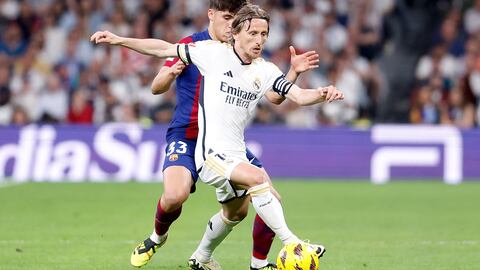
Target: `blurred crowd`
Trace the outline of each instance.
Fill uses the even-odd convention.
[[[415,72],[415,86],[412,92],[411,101],[410,119],[411,123],[430,124],[446,124],[453,125],[463,128],[469,128],[480,125],[480,0],[474,0],[472,5],[464,11],[453,9],[447,14],[431,37],[432,45],[428,53],[422,56],[418,62]]]
[[[175,87],[163,95],[151,95],[151,83],[164,61],[151,57],[147,57],[121,47],[96,46],[89,41],[90,35],[98,30],[109,30],[117,35],[140,38],[158,38],[174,42],[195,32],[204,30],[208,27],[207,9],[209,0],[0,0],[0,125],[38,123],[66,123],[99,124],[112,121],[152,123],[169,123],[175,106]],[[270,34],[263,56],[278,65],[285,73],[288,69],[290,60],[289,45],[293,45],[299,53],[314,49],[320,54],[320,67],[301,76],[296,83],[308,89],[332,83],[345,92],[345,101],[322,106],[299,107],[288,101],[280,105],[272,105],[265,101],[260,103],[254,124],[284,124],[294,127],[313,127],[321,125],[369,125],[375,118],[387,84],[385,77],[378,65],[378,60],[389,46],[389,35],[385,28],[385,20],[395,7],[395,0],[251,0],[268,11],[271,16]],[[453,10],[445,18],[434,35],[431,50],[418,61],[415,86],[412,91],[410,119],[414,123],[444,123],[470,127],[480,122],[480,112],[477,101],[480,97],[480,0],[476,0],[474,5],[464,12]]]

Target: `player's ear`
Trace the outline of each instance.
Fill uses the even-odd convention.
[[[234,41],[238,40],[239,36],[239,33],[234,33],[236,32],[232,31],[232,37],[233,41]]]
[[[207,14],[210,22],[212,22],[214,18],[215,12],[215,10],[213,9],[208,9],[208,10]]]

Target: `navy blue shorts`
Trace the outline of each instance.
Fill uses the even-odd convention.
[[[259,159],[247,148],[246,150],[246,154],[247,158],[250,162],[253,165],[259,168],[263,168],[263,165]]]
[[[190,171],[192,178],[194,182],[191,188],[190,193],[195,192],[196,188],[195,184],[196,184],[198,178],[198,174],[196,169],[195,160],[195,153],[196,141],[189,140],[182,138],[174,138],[167,139],[167,144],[164,164],[163,166],[163,170],[171,166],[180,166],[184,167]],[[263,166],[259,159],[255,157],[251,151],[247,147],[246,156],[250,163],[256,166],[256,167],[263,168]]]

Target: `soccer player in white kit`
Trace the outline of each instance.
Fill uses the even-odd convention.
[[[130,39],[123,40],[121,44],[114,44],[131,48],[145,54],[157,56],[162,58],[178,57],[187,64],[195,64],[199,69],[203,77],[199,102],[199,133],[195,155],[197,168],[202,181],[217,188],[217,198],[220,202],[236,198],[251,198],[252,204],[256,211],[284,244],[302,242],[286,225],[282,207],[278,200],[272,195],[267,177],[263,171],[249,163],[245,156],[244,130],[253,117],[256,105],[263,96],[270,100],[274,100],[276,95],[281,95],[300,105],[310,105],[325,101],[330,102],[343,99],[343,94],[333,86],[323,87],[315,89],[302,89],[286,80],[281,72],[275,65],[264,60],[260,57],[269,32],[269,15],[256,5],[247,5],[240,10],[232,24],[233,44],[210,41],[204,41],[191,44],[171,44],[165,41],[158,47],[158,39],[154,46],[140,49],[135,46]],[[190,265],[191,269],[206,269],[196,262],[209,261],[212,251],[201,244],[192,256]],[[96,32],[91,39],[98,43],[105,42],[110,43],[108,33],[104,32]],[[324,251],[323,246],[315,245],[320,257]]]

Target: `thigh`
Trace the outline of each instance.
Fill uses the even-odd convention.
[[[195,184],[198,178],[198,174],[196,170],[194,155],[196,143],[195,141],[173,138],[167,141],[167,145],[165,159],[163,167],[165,189],[170,188],[175,188],[175,186],[189,185],[191,194],[195,191]]]
[[[191,190],[194,185],[194,181],[191,172],[186,167],[182,166],[168,166],[163,172],[163,177],[164,193],[169,194],[181,194],[187,197]]]
[[[259,168],[263,171],[266,176],[269,183],[270,183],[271,189],[272,194],[280,201],[281,201],[281,197],[280,195],[273,186],[273,184],[270,177],[264,167],[261,161],[247,148],[246,155],[247,158],[251,164]]]
[[[273,185],[272,181],[270,177],[264,167],[261,168],[261,169],[264,173],[267,179],[270,184],[270,189],[273,195],[280,201],[281,201],[281,197],[279,193],[275,188]]]
[[[212,151],[207,157],[199,172],[199,176],[202,181],[203,182],[216,188],[217,200],[222,203],[228,202],[236,198],[242,197],[246,195],[246,191],[238,188],[238,186],[233,184],[230,178],[231,171],[239,164],[247,164],[245,160],[239,158],[231,157],[221,154]]]

